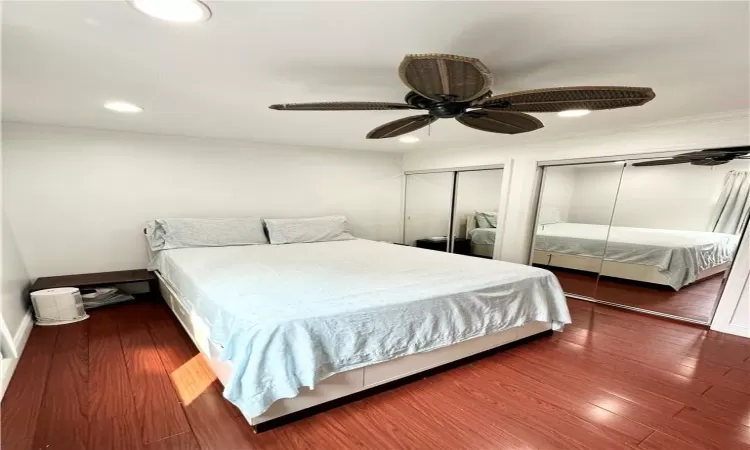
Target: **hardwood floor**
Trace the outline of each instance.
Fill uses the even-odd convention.
[[[389,449],[667,449],[750,449],[750,340],[701,328],[575,300],[569,300],[573,322],[565,331],[475,362],[258,435],[254,434],[237,409],[221,397],[221,386],[167,308],[160,303],[134,303],[93,310],[89,320],[72,325],[35,328],[2,403],[2,449],[97,450],[117,449],[140,450],[330,449],[334,448]]]
[[[710,322],[712,311],[722,285],[722,276],[718,275],[704,279],[675,291],[668,287],[635,282],[606,277],[597,280],[596,274],[544,267],[555,274],[566,292],[588,296],[615,303],[627,305],[649,310],[697,320],[704,322]]]

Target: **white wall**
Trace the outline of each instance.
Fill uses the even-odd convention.
[[[685,165],[642,167],[627,166],[622,173],[622,166],[609,164],[574,168],[575,189],[570,199],[570,222],[602,224],[609,224],[615,194],[617,198],[612,224],[617,226],[699,231],[706,231],[724,180],[726,173],[732,170],[745,171],[750,170],[750,161],[737,160],[724,165],[711,167]],[[567,187],[564,179],[562,183],[555,181],[550,190],[545,189],[545,196],[549,193],[557,196],[556,192]],[[559,168],[549,168],[549,174],[553,173]]]
[[[449,229],[450,215],[453,187],[453,172],[445,172],[441,173],[430,173],[410,174],[406,175],[405,200],[404,244],[413,245],[416,239],[431,237],[447,236]]]
[[[569,222],[576,223],[585,223],[606,225],[610,223],[618,194],[623,166],[622,164],[605,163],[582,166],[573,168],[574,178],[574,188],[569,207]]]
[[[457,187],[456,210],[458,216],[473,214],[475,212],[496,212],[498,208],[502,183],[502,169],[495,169],[491,170],[465,171],[458,173]]]
[[[380,240],[398,240],[400,236],[402,182],[401,155],[351,151],[323,151],[310,148],[294,148],[221,140],[212,140],[14,124],[4,124],[3,142],[5,162],[6,210],[31,277],[146,267],[146,257],[142,229],[147,220],[162,217],[300,217],[345,213],[356,236]]]
[[[563,166],[559,167],[552,167],[546,172],[540,200],[540,212],[554,209],[559,213],[560,221],[569,222],[569,212],[572,198],[575,186],[575,173],[573,168]]]
[[[745,171],[750,170],[750,161],[737,160],[724,165],[709,167],[685,165],[658,167],[625,167],[613,223],[620,226],[659,228],[699,231],[708,231],[708,225],[723,185],[724,177],[730,170]]]

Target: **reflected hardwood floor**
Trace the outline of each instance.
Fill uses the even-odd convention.
[[[237,410],[220,396],[221,387],[165,305],[158,303],[133,303],[91,311],[91,319],[70,326],[35,327],[2,404],[2,448],[12,450],[46,449],[77,450],[140,449],[144,450],[335,449],[490,449],[750,449],[750,341],[701,328],[580,301],[569,300],[573,322],[565,331],[475,362],[255,436]]]
[[[721,288],[723,274],[719,274],[699,281],[675,291],[668,287],[635,282],[607,277],[598,280],[595,274],[567,270],[548,267],[543,267],[554,272],[566,292],[584,295],[607,301],[707,322],[711,320],[711,314]]]

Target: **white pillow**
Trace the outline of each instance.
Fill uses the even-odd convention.
[[[264,219],[271,244],[307,243],[318,242],[346,240],[355,239],[348,230],[346,217],[342,216],[327,216],[323,217],[292,219]]]
[[[497,212],[477,212],[475,215],[477,226],[479,228],[497,228]]]
[[[546,225],[558,223],[562,222],[559,209],[554,207],[543,207],[539,215],[539,225]]]
[[[147,223],[146,232],[150,247],[153,251],[178,248],[214,246],[224,246],[268,244],[263,228],[261,218],[196,219],[186,218],[177,218],[175,219],[158,219]]]

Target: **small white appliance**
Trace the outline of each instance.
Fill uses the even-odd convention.
[[[37,320],[37,325],[59,325],[82,321],[89,317],[84,310],[82,298],[78,288],[70,287],[64,287],[35,291],[30,294]]]

